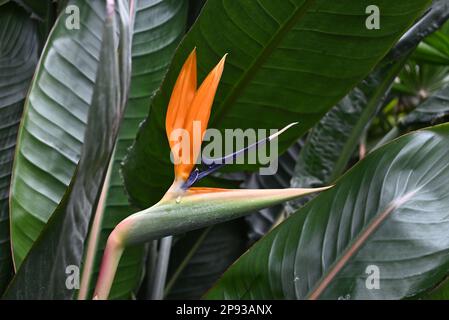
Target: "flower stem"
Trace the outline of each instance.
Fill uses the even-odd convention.
[[[123,235],[121,234],[123,229],[119,228],[115,228],[109,237],[106,246],[101,265],[96,287],[94,293],[94,300],[105,300],[108,298],[109,294],[115,275],[120,259],[124,250],[124,246]]]
[[[104,214],[107,195],[112,169],[113,160],[109,165],[108,169],[101,193],[95,213],[94,218],[90,232],[88,240],[87,250],[84,267],[81,278],[81,284],[78,296],[78,300],[86,300],[91,285],[93,272],[94,268],[95,257],[97,252],[100,232]]]

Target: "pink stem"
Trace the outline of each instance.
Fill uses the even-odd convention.
[[[124,250],[124,245],[122,237],[119,226],[117,226],[110,235],[107,242],[101,265],[99,275],[94,293],[94,300],[105,300],[108,298],[109,294],[115,275],[120,259]]]
[[[97,207],[94,218],[88,241],[87,251],[85,260],[85,264],[83,269],[83,273],[81,279],[81,284],[78,296],[78,300],[85,300],[87,297],[89,288],[91,284],[92,277],[95,258],[97,250],[103,217],[105,210],[106,201],[109,185],[110,178],[112,169],[113,161],[111,161],[107,173],[106,177]]]

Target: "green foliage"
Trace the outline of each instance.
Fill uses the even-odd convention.
[[[103,28],[97,28],[104,23],[105,2],[101,1],[92,2],[81,0],[72,2],[79,6],[84,27],[77,30],[68,30],[65,26],[65,16],[60,16],[48,39],[26,101],[16,151],[11,188],[11,233],[15,263],[18,268],[27,254],[66,192],[74,174],[79,160],[84,140],[88,114],[92,101],[101,48],[103,44]]]
[[[213,0],[62,0],[56,1],[0,0],[0,294],[9,299],[90,299],[99,277],[100,264],[109,235],[113,244],[127,244],[108,298],[117,299],[147,298],[156,295],[150,290],[166,279],[165,299],[226,298],[231,299],[398,299],[407,298],[444,299],[448,297],[449,244],[447,236],[449,125],[427,126],[448,122],[449,23],[449,4],[444,0],[422,0],[396,1],[383,0],[367,1],[294,0],[289,2]],[[274,129],[298,120],[300,124],[279,137],[281,156],[278,173],[267,177],[254,174],[257,165],[231,165],[199,182],[198,186],[256,189],[191,194],[187,191],[181,199],[169,196],[155,206],[174,178],[165,129],[166,108],[175,81],[186,56],[197,47],[199,83],[224,54],[229,53],[208,126],[217,129]],[[335,186],[314,198],[304,197],[299,203],[287,202],[311,191],[280,188],[323,186],[335,182]],[[367,5],[379,6],[381,29],[370,30],[365,25]],[[66,5],[76,5],[80,10],[80,28],[72,30],[66,26]],[[67,287],[69,265],[80,269],[83,278],[80,292]],[[367,290],[368,270],[375,265],[380,273],[380,290]],[[160,237],[174,235],[172,246],[156,246]],[[280,213],[293,213],[288,219]],[[250,241],[261,238],[254,246]]]
[[[339,180],[334,188],[319,195],[254,246],[229,269],[213,290],[208,293],[207,298],[244,299],[297,299],[310,298],[337,299],[341,297],[353,299],[396,299],[411,297],[433,287],[445,277],[449,265],[447,233],[447,213],[449,186],[446,182],[449,177],[449,169],[446,156],[449,151],[449,124],[406,135],[375,151],[359,163]],[[380,290],[370,290],[366,285],[368,275],[366,271],[369,265],[378,266],[380,273]]]

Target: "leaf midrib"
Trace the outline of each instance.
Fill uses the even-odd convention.
[[[307,297],[308,300],[314,300],[319,299],[320,295],[324,292],[335,277],[346,265],[350,260],[370,237],[390,215],[390,214],[403,205],[416,194],[416,190],[406,193],[406,194],[392,200],[388,205],[384,211],[374,217],[369,224],[368,224],[343,253],[340,257],[338,257],[329,270],[325,272],[325,274]]]
[[[304,4],[296,9],[296,10],[278,30],[268,42],[266,46],[254,60],[252,64],[243,74],[237,82],[237,83],[225,98],[222,103],[218,106],[211,122],[211,126],[216,127],[218,121],[223,118],[230,108],[226,107],[228,105],[232,105],[237,99],[241,93],[260,68],[260,66],[264,63],[277,47],[278,45],[288,33],[307,12],[310,7],[316,0],[305,0]]]

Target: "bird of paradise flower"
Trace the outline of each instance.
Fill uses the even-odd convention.
[[[169,235],[177,234],[240,217],[250,212],[271,206],[309,194],[325,190],[330,187],[307,189],[297,188],[275,189],[230,189],[194,187],[196,181],[220,168],[223,164],[210,163],[204,173],[194,168],[201,149],[201,144],[208,123],[215,94],[224,69],[226,54],[207,76],[199,88],[197,88],[197,77],[196,50],[194,49],[185,62],[175,83],[167,109],[166,122],[166,132],[174,160],[174,169],[175,177],[171,186],[163,197],[156,205],[131,215],[118,224],[109,236],[101,265],[100,272],[94,294],[94,299],[107,299],[109,294],[118,264],[125,247],[143,243]],[[183,157],[179,151],[174,151],[175,142],[170,138],[173,131],[177,129],[187,130],[189,139],[195,139],[193,132],[193,124],[196,120],[201,124],[201,141],[190,141],[188,150],[189,156]],[[256,143],[255,146],[270,141],[289,128],[291,124],[276,134]],[[247,151],[254,146],[250,146],[226,157],[235,157],[240,153]],[[185,157],[189,161],[183,161]]]

